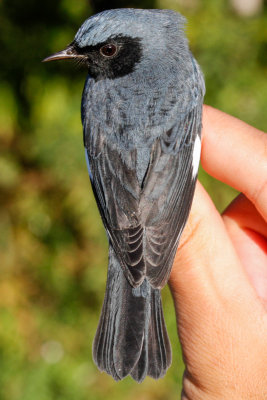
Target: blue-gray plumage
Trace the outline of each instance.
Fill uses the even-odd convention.
[[[160,289],[167,283],[180,237],[188,216],[194,191],[199,162],[202,107],[205,86],[199,67],[188,48],[188,44],[184,34],[184,18],[178,13],[168,10],[117,9],[103,12],[86,20],[67,49],[47,58],[46,61],[64,58],[76,58],[87,66],[89,74],[85,84],[82,100],[82,117],[87,163],[92,186],[103,222],[107,231],[110,245],[107,286],[102,312],[93,347],[93,356],[97,366],[119,380],[130,374],[139,383],[148,375],[158,379],[164,375],[171,362],[171,350],[163,316],[160,294]]]

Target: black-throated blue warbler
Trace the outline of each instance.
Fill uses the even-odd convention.
[[[180,237],[188,217],[194,191],[200,158],[202,105],[205,87],[201,71],[190,51],[184,33],[185,20],[179,13],[169,10],[114,9],[102,12],[87,19],[79,29],[73,41],[66,49],[48,57],[44,61],[72,58],[81,61],[89,70],[82,97],[82,118],[86,158],[92,187],[109,240],[109,264],[105,298],[93,348],[93,357],[98,367],[119,380],[130,374],[139,383],[148,375],[156,379],[163,376],[171,363],[171,349],[165,325],[162,308],[160,290],[167,283]]]

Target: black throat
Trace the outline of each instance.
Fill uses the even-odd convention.
[[[135,67],[140,61],[142,57],[142,48],[141,39],[137,37],[134,38],[129,36],[117,35],[119,36],[114,36],[103,42],[93,46],[79,47],[78,43],[74,41],[72,45],[76,53],[84,56],[83,62],[88,67],[89,73],[95,80],[107,79],[115,79],[129,74],[134,71]],[[118,47],[118,51],[116,55],[112,57],[104,57],[100,52],[100,48],[108,44],[113,44]]]

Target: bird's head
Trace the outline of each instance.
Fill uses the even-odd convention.
[[[179,13],[169,10],[114,9],[102,12],[87,19],[82,25],[75,36],[74,41],[64,50],[47,57],[44,61],[49,61],[61,59],[76,59],[87,65],[90,75],[97,80],[104,79],[113,79],[125,76],[138,69],[144,73],[154,70],[158,67],[164,69],[170,60],[176,62],[178,57],[183,58],[183,53],[187,55],[187,43],[183,31],[185,20]]]

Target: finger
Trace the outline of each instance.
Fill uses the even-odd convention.
[[[252,382],[264,382],[266,368],[264,363],[266,336],[266,311],[252,287],[244,270],[240,263],[222,219],[204,189],[198,183],[196,190],[191,212],[188,223],[185,228],[172,272],[170,284],[176,309],[178,331],[183,353],[183,357],[186,367],[183,383],[184,389],[184,398],[194,398],[236,398],[244,398],[248,392],[254,392],[247,387],[245,382],[251,382],[251,372],[253,376]],[[231,389],[228,393],[224,392],[226,387]],[[225,387],[225,383],[233,382]],[[236,381],[236,375],[241,379]],[[243,388],[238,388],[237,382]]]
[[[170,285],[175,302],[176,308],[179,309],[179,313],[186,309],[194,310],[197,314],[205,309],[212,307],[219,302],[225,301],[229,307],[233,307],[233,303],[240,304],[248,304],[253,301],[258,302],[258,298],[248,279],[241,265],[234,247],[232,244],[224,225],[223,221],[208,195],[198,182],[195,194],[190,215],[181,239],[180,245],[175,259],[170,279]]]
[[[248,229],[257,233],[267,239],[267,226],[266,222],[263,218],[259,213],[254,205],[245,195],[241,193],[236,197],[223,213],[224,222],[230,219],[234,221],[240,228],[244,229]]]
[[[223,215],[225,226],[245,271],[247,274],[258,295],[264,302],[267,306],[267,225],[252,203],[241,193],[230,205],[225,211]]]
[[[233,117],[211,107],[205,106],[203,112],[203,131],[202,154],[201,159],[203,167],[209,174],[242,192],[252,201],[265,220],[267,220],[267,136],[264,132],[260,131]]]

